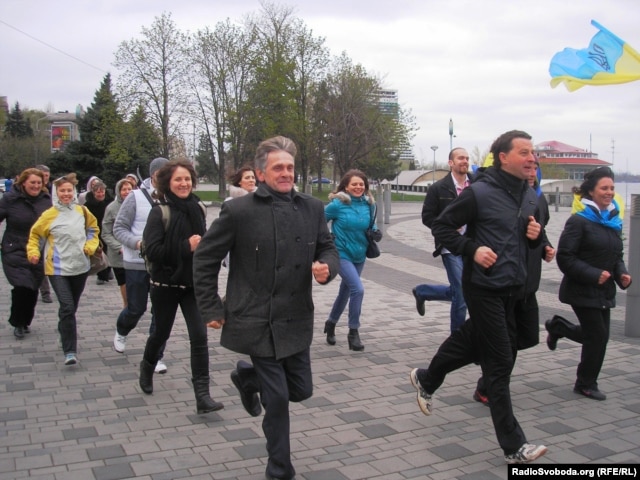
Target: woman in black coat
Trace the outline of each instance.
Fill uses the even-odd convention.
[[[108,248],[102,237],[103,228],[102,224],[106,209],[111,200],[107,194],[107,188],[105,183],[96,178],[91,185],[91,190],[86,193],[84,205],[97,219],[100,230],[100,239],[104,252],[108,254]],[[96,284],[101,285],[107,283],[113,276],[109,266],[97,273]]]
[[[44,184],[43,172],[34,168],[28,168],[21,173],[11,189],[0,200],[0,222],[6,220],[6,226],[1,246],[2,252],[2,263],[4,274],[13,288],[11,294],[11,313],[8,321],[14,328],[14,336],[19,339],[24,338],[24,334],[30,332],[30,325],[34,317],[39,288],[44,276],[43,264],[41,260],[37,265],[33,265],[27,260],[26,247],[31,227],[43,212],[51,206],[51,198]]]
[[[156,327],[147,340],[140,368],[139,384],[144,393],[151,394],[153,390],[153,376],[159,353],[170,336],[175,319],[178,305],[183,313],[189,337],[192,380],[196,400],[197,414],[206,413],[223,409],[223,404],[212,399],[210,395],[209,357],[206,325],[201,316],[195,300],[193,277],[193,254],[206,230],[206,219],[202,204],[192,192],[198,178],[193,167],[188,161],[170,161],[157,171],[155,196],[160,200],[161,205],[154,205],[149,214],[143,234],[144,251],[146,259],[150,262],[150,296],[155,317]]]
[[[610,309],[615,307],[616,285],[625,290],[632,282],[623,260],[622,223],[617,202],[614,198],[615,193],[613,172],[607,167],[601,167],[587,173],[579,191],[584,208],[568,219],[559,240],[557,255],[557,262],[564,275],[560,286],[559,297],[561,302],[571,305],[579,321],[578,326],[559,316],[555,316],[545,324],[548,334],[547,344],[551,350],[555,349],[559,338],[566,337],[582,345],[581,361],[578,366],[574,392],[595,400],[606,400],[606,395],[599,390],[597,380],[603,363],[610,331]]]

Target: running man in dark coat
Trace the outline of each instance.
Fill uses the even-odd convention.
[[[258,395],[265,410],[263,425],[268,450],[267,478],[290,479],[296,475],[290,456],[289,401],[298,402],[311,397],[313,388],[310,359],[310,347],[313,335],[314,307],[312,296],[312,280],[325,285],[339,273],[339,258],[327,226],[322,202],[294,190],[294,159],[297,149],[290,139],[278,136],[264,141],[257,148],[255,166],[260,185],[256,192],[223,203],[220,214],[203,237],[194,255],[194,282],[197,301],[204,320],[213,328],[222,328],[221,345],[233,351],[250,355],[253,365],[240,361],[231,379],[239,389],[243,405],[252,416],[260,415]],[[220,267],[229,251],[230,264],[225,303],[221,299],[218,282]]]

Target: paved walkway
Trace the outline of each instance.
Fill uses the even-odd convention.
[[[148,314],[130,336],[125,354],[117,354],[112,347],[115,322],[121,303],[116,285],[96,286],[94,277],[89,280],[79,311],[79,366],[64,368],[56,334],[57,304],[39,304],[31,335],[17,342],[5,320],[9,309],[10,287],[0,275],[0,373],[0,480],[28,478],[40,480],[181,479],[263,479],[266,455],[260,419],[247,416],[228,376],[240,356],[219,346],[219,332],[210,332],[212,395],[226,405],[224,411],[197,416],[190,381],[188,337],[182,318],[178,320],[167,349],[168,374],[155,376],[153,396],[143,395],[137,386],[138,371],[149,322]],[[361,334],[367,350],[357,354],[347,349],[345,317],[337,326],[338,345],[327,346],[321,329],[337,292],[338,282],[314,288],[318,324],[312,350],[315,390],[313,398],[291,407],[292,450],[298,479],[315,480],[368,479],[507,479],[507,470],[486,408],[470,399],[480,369],[473,365],[450,375],[435,397],[435,414],[426,418],[419,411],[408,374],[412,367],[425,366],[448,333],[448,303],[428,303],[426,317],[418,317],[410,291],[417,282],[445,282],[446,276],[440,260],[432,258],[433,241],[419,220],[420,204],[393,204],[392,221],[385,228],[381,257],[367,263],[363,276],[366,288]],[[571,393],[580,347],[562,340],[555,353],[547,350],[542,330],[540,346],[520,353],[511,383],[515,413],[530,442],[547,444],[549,451],[537,464],[640,462],[640,339],[623,337],[625,293],[618,294],[619,307],[613,310],[612,334],[599,385],[608,395],[607,402],[594,402]],[[541,323],[555,312],[574,318],[569,308],[556,301],[560,275],[555,262],[544,266],[539,300],[542,310]],[[555,245],[568,213],[567,209],[552,213],[548,234]],[[218,215],[218,209],[209,207],[210,221]]]

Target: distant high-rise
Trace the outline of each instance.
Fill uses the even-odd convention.
[[[398,91],[389,89],[381,89],[377,92],[379,108],[384,113],[398,118],[399,112]],[[415,155],[413,154],[412,147],[410,144],[403,145],[399,155],[399,160],[408,167],[410,163],[415,162]]]

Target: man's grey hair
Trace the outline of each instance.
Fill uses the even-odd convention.
[[[295,158],[297,151],[295,143],[289,138],[282,136],[277,136],[265,140],[260,143],[257,148],[254,163],[256,170],[265,171],[268,154],[275,151],[285,151]]]

